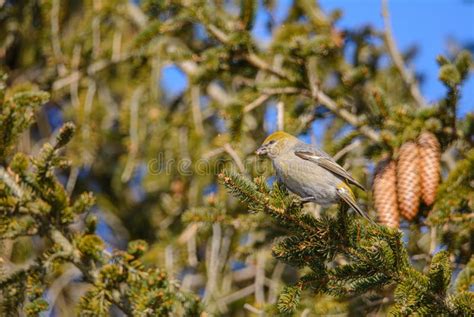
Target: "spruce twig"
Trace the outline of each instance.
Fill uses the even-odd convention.
[[[290,223],[292,223],[305,230],[310,232],[317,233],[314,227],[310,226],[291,214],[287,213],[285,209],[271,204],[270,199],[257,191],[254,183],[243,179],[236,174],[226,171],[226,172],[219,174],[219,178],[230,190],[235,192],[253,207],[261,210],[277,218],[281,218]]]
[[[361,131],[361,133],[370,139],[376,142],[380,141],[379,134],[369,126],[363,124],[358,117],[352,114],[346,110],[339,107],[336,102],[314,85],[311,85],[311,97],[322,104],[339,117]],[[262,70],[288,81],[294,85],[297,84],[289,74],[283,70],[278,69],[269,64],[258,56],[257,54],[250,52],[245,52],[244,55],[245,59],[252,65]],[[211,24],[206,24],[203,20],[202,22],[206,25],[211,34],[213,34],[218,40],[224,44],[229,44],[229,37],[215,25]]]
[[[282,197],[277,194],[271,197],[260,191],[254,183],[237,174],[230,172],[224,172],[218,176],[230,191],[234,193],[252,209],[268,213],[283,225],[294,224],[298,229],[294,230],[277,245],[273,249],[274,256],[298,267],[309,266],[313,272],[305,276],[293,287],[288,288],[282,293],[278,302],[278,307],[281,312],[286,313],[294,311],[298,305],[301,290],[311,287],[318,291],[339,296],[353,296],[365,293],[373,289],[379,289],[387,285],[397,285],[395,310],[409,312],[422,310],[415,310],[418,305],[427,305],[431,311],[445,313],[451,311],[445,293],[449,283],[450,271],[447,253],[437,253],[433,259],[430,273],[425,275],[417,271],[409,264],[406,250],[401,241],[401,233],[393,229],[389,229],[382,226],[367,226],[363,229],[349,217],[346,210],[340,210],[337,219],[331,221],[328,217],[317,221],[300,214],[284,203],[282,207],[274,207]],[[421,296],[414,302],[405,303],[408,297],[415,296]],[[337,256],[342,256],[346,259],[339,263],[335,260]],[[422,298],[427,298],[428,302],[422,302]]]

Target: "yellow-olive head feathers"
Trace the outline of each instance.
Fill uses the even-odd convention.
[[[267,144],[273,141],[277,142],[282,140],[291,139],[296,139],[295,137],[283,131],[277,131],[271,134],[264,140],[263,145]]]

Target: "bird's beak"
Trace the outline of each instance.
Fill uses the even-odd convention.
[[[266,155],[268,152],[268,150],[266,146],[263,145],[259,147],[255,152],[255,154],[260,156],[262,155]]]

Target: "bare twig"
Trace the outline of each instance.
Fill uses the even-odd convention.
[[[229,41],[229,37],[222,31],[216,26],[212,24],[208,24],[207,27],[210,33],[215,37],[221,42],[225,44],[227,44]]]
[[[226,263],[226,260],[229,254],[230,248],[230,247],[232,240],[233,230],[229,228],[228,227],[225,231],[221,244],[221,247],[219,252],[218,271],[222,272]]]
[[[209,96],[211,98],[225,107],[233,102],[233,98],[216,82],[211,82],[206,88],[206,92]],[[195,76],[198,71],[198,65],[194,62],[190,60],[179,63],[180,68],[190,77]],[[212,112],[206,114],[204,111],[201,115],[203,121],[210,116]]]
[[[190,291],[194,288],[202,286],[205,280],[206,280],[203,274],[186,274],[183,278],[180,289],[184,291]]]
[[[330,21],[320,8],[317,1],[313,0],[301,0],[296,3],[305,13],[309,20],[317,30],[324,28],[328,28],[332,25]]]
[[[202,116],[200,101],[200,90],[199,86],[192,86],[190,90],[191,102],[192,111],[195,128],[198,135],[202,136],[204,133],[203,121]]]
[[[221,298],[221,302],[222,300],[225,304],[229,304],[236,301],[248,296],[252,294],[255,290],[255,284],[252,284],[235,292],[225,297]]]
[[[368,126],[364,125],[357,116],[344,109],[339,107],[333,100],[318,88],[318,82],[315,77],[314,68],[308,65],[308,75],[310,79],[310,90],[311,88],[310,96],[315,99],[322,104],[332,112],[347,122],[355,127],[363,134],[370,139],[377,142],[380,140],[379,134],[374,130]],[[274,74],[276,74],[281,77],[288,80],[290,79],[287,76],[280,74],[278,70],[273,70],[264,60],[260,60],[255,66],[259,67],[263,67],[262,69],[270,70]],[[304,90],[300,90],[300,92],[304,93]],[[265,66],[261,66],[265,64]]]
[[[143,12],[139,6],[132,1],[128,1],[130,2],[127,2],[127,9],[125,10],[130,16],[135,23],[141,28],[142,28],[146,25],[147,21],[147,16]]]
[[[319,83],[318,79],[316,75],[316,58],[309,58],[306,67],[307,71],[307,75],[309,79],[309,83],[310,87],[311,97],[317,100],[332,112],[339,117],[350,124],[355,127],[363,134],[370,139],[376,142],[380,140],[379,134],[374,130],[368,126],[362,124],[359,118],[355,115],[343,108],[339,107],[339,105],[323,92],[319,88]]]
[[[70,88],[71,102],[73,107],[77,108],[80,106],[79,91],[79,76],[73,76],[75,80],[70,82]],[[73,71],[73,73],[79,75],[78,69],[80,64],[82,47],[80,44],[78,44],[74,46],[72,59],[71,63],[71,67]]]
[[[319,90],[319,88],[318,88],[320,84],[317,75],[316,71],[317,69],[317,58],[314,56],[310,57],[309,57],[306,63],[306,68],[307,76],[309,80],[309,86],[313,97],[317,97],[317,94]]]
[[[433,255],[436,249],[437,245],[437,228],[436,226],[432,226],[430,229],[430,243],[429,254],[432,255]]]
[[[190,223],[180,235],[177,241],[178,241],[179,244],[184,244],[188,242],[196,233],[200,225],[197,223]]]
[[[221,241],[222,231],[220,223],[214,223],[212,226],[212,239],[210,243],[209,253],[209,257],[207,257],[207,266],[206,264],[207,272],[207,284],[206,282],[204,301],[208,302],[215,294],[218,279],[219,255],[219,251],[221,247]]]
[[[96,59],[99,57],[100,51],[101,38],[100,29],[100,17],[97,15],[93,17],[91,29],[92,27],[92,54],[94,59]]]
[[[279,261],[276,264],[271,277],[271,281],[277,285],[279,280],[280,281],[281,276],[283,273],[285,266],[285,264]],[[277,298],[277,288],[275,287],[269,287],[268,296],[268,303],[273,304],[276,302]]]
[[[111,129],[118,117],[120,112],[119,107],[116,100],[114,99],[113,94],[110,87],[103,82],[101,82],[98,92],[98,97],[100,101],[107,109],[105,116],[100,126],[105,130]]]
[[[73,281],[82,278],[82,273],[76,266],[70,265],[72,266],[66,268],[59,277],[57,277],[54,281],[48,288],[46,295],[47,298],[50,303],[56,303],[57,299],[63,290]],[[51,305],[47,312],[42,312],[46,315],[55,315],[51,312],[56,306]]]
[[[168,245],[165,249],[165,263],[166,271],[172,276],[174,275],[175,269],[174,250],[172,245]]]
[[[127,158],[127,162],[121,177],[122,182],[128,182],[134,170],[135,166],[136,155],[138,151],[138,114],[140,99],[142,95],[144,90],[143,86],[138,86],[140,87],[136,88],[132,96],[130,104],[130,123],[129,127],[130,141],[129,154]]]
[[[231,145],[229,143],[225,143],[223,147],[225,151],[229,154],[236,164],[239,169],[241,173],[246,173],[244,165],[242,161]]]
[[[221,147],[214,149],[209,151],[209,152],[204,153],[202,156],[203,159],[207,160],[213,157],[223,153],[224,151],[225,153],[225,149]]]
[[[75,82],[79,81],[79,80],[82,76],[80,72],[78,71],[74,71],[67,76],[59,79],[54,82],[53,85],[52,89],[54,90],[58,90]]]
[[[60,246],[63,251],[63,252],[67,253],[72,257],[74,262],[76,263],[80,256],[80,252],[74,249],[73,245],[69,242],[69,241],[60,231],[53,227],[51,227],[49,232],[49,236],[51,240],[55,243]]]
[[[382,13],[384,21],[385,28],[384,37],[387,47],[389,53],[396,67],[405,83],[409,89],[411,95],[416,102],[419,107],[425,107],[426,103],[421,93],[416,79],[412,72],[407,69],[404,62],[402,57],[396,45],[392,31],[391,27],[390,20],[388,5],[388,0],[382,0]]]
[[[60,246],[64,254],[68,254],[72,259],[72,263],[81,271],[85,278],[87,282],[94,284],[95,278],[96,273],[85,267],[82,263],[80,259],[81,255],[80,251],[76,249],[64,235],[58,230],[51,225],[48,235],[51,240],[55,243]],[[121,309],[123,313],[127,316],[132,316],[130,309],[119,302],[113,299],[111,299],[114,304]],[[106,251],[103,252],[106,254]]]
[[[111,58],[113,62],[117,62],[120,58],[121,54],[122,34],[122,32],[118,31],[117,30],[114,34],[113,38],[112,51],[112,56]]]
[[[301,93],[301,89],[297,87],[283,87],[279,88],[262,88],[261,91],[265,94],[271,95],[286,94],[297,94]]]
[[[189,151],[189,134],[188,127],[184,126],[183,126],[179,128],[178,132],[179,146],[180,154],[183,158],[185,160],[191,161],[191,157]],[[186,169],[186,167],[184,164],[183,168]]]
[[[58,63],[58,72],[60,76],[63,76],[68,72],[63,62],[63,57],[61,49],[59,34],[59,18],[60,4],[60,0],[55,0],[52,2],[51,13],[51,40],[53,52],[54,56]]]
[[[350,152],[360,146],[361,142],[360,140],[356,140],[356,141],[349,144],[336,153],[333,157],[336,162],[346,154]]]
[[[345,109],[338,106],[331,98],[321,91],[317,90],[315,94],[315,98],[322,104],[332,112],[342,119],[356,128],[364,135],[373,141],[377,142],[380,141],[380,137],[378,133],[370,127],[363,124],[357,116],[351,113]]]
[[[235,282],[241,282],[246,280],[253,279],[256,273],[255,271],[255,267],[253,266],[248,266],[244,268],[236,271],[232,273],[232,277]]]
[[[0,288],[2,288],[6,285],[8,285],[9,280],[13,279],[19,274],[24,273],[28,274],[29,271],[38,265],[38,261],[36,260],[30,259],[25,262],[20,264],[12,263],[10,260],[6,259],[3,254],[0,258],[0,267],[2,271],[2,277],[0,280]],[[7,240],[10,241],[12,240]]]
[[[76,166],[72,166],[70,172],[67,182],[66,187],[66,191],[67,191],[69,195],[71,195],[74,189],[79,173],[79,168]]]
[[[217,84],[213,83],[212,83],[208,85],[207,90],[208,95],[222,105],[225,106],[231,103],[232,103],[232,97],[228,95],[226,91],[220,86]]]
[[[284,129],[284,103],[281,101],[280,100],[277,104],[277,129],[281,131],[285,130]]]
[[[258,304],[264,304],[265,300],[264,286],[265,276],[265,250],[261,250],[257,253],[256,258],[256,264],[255,287],[255,302]]]
[[[89,123],[90,116],[92,109],[93,102],[96,94],[97,89],[97,85],[95,81],[89,78],[88,83],[88,87],[84,103],[84,107],[85,123],[81,131],[82,136],[83,140],[88,140],[90,139],[90,135],[91,129]],[[84,158],[90,163],[91,158]]]
[[[245,113],[249,112],[263,104],[269,99],[270,95],[268,94],[262,94],[256,99],[250,103],[245,106],[244,107],[244,113]]]
[[[123,62],[127,60],[133,56],[132,54],[123,54],[119,59],[115,61],[108,59],[101,59],[89,65],[86,70],[86,74],[90,76],[95,74],[115,64]],[[73,71],[68,75],[64,77],[60,78],[53,82],[52,90],[57,90],[61,89],[71,84],[80,80],[84,75],[84,73],[80,71]]]
[[[245,305],[244,303],[244,308],[250,311],[251,312],[256,314],[260,316],[261,314],[262,316],[264,312],[262,310],[258,309],[255,307],[247,303]]]
[[[248,62],[254,66],[270,73],[277,76],[278,77],[288,79],[292,81],[290,77],[287,73],[280,69],[276,68],[269,64],[254,53],[248,53],[245,57]]]
[[[446,151],[442,154],[441,159],[446,165],[449,171],[450,171],[456,167],[456,147],[454,143],[453,145],[449,146]]]
[[[380,141],[380,137],[378,133],[370,127],[362,123],[357,116],[344,109],[339,107],[335,101],[334,101],[317,87],[317,82],[315,81],[310,85],[311,91],[310,96],[322,104],[336,115],[355,127],[364,135],[370,139],[377,142]],[[269,64],[254,53],[248,52],[244,56],[247,61],[254,66],[260,69],[268,72],[280,78],[293,82],[291,76],[281,69],[279,69]],[[214,25],[208,26],[208,28],[211,34],[215,36],[218,40],[224,44],[228,44],[229,40],[228,36],[226,35]],[[300,90],[300,92],[304,92],[304,90]],[[314,72],[311,72],[314,76]]]
[[[14,195],[21,199],[23,195],[23,190],[18,185],[15,181],[10,173],[7,172],[4,167],[0,166],[0,180],[1,180],[10,188]]]
[[[195,267],[198,265],[197,250],[196,235],[194,234],[189,238],[187,242],[188,262],[191,267]]]

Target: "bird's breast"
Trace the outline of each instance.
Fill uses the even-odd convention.
[[[337,200],[336,183],[341,181],[331,173],[323,168],[312,162],[306,161],[295,156],[295,158],[287,159],[282,159],[280,158],[273,161],[273,164],[279,179],[289,190],[303,198],[313,196],[315,202],[321,204],[329,204],[333,203]]]

